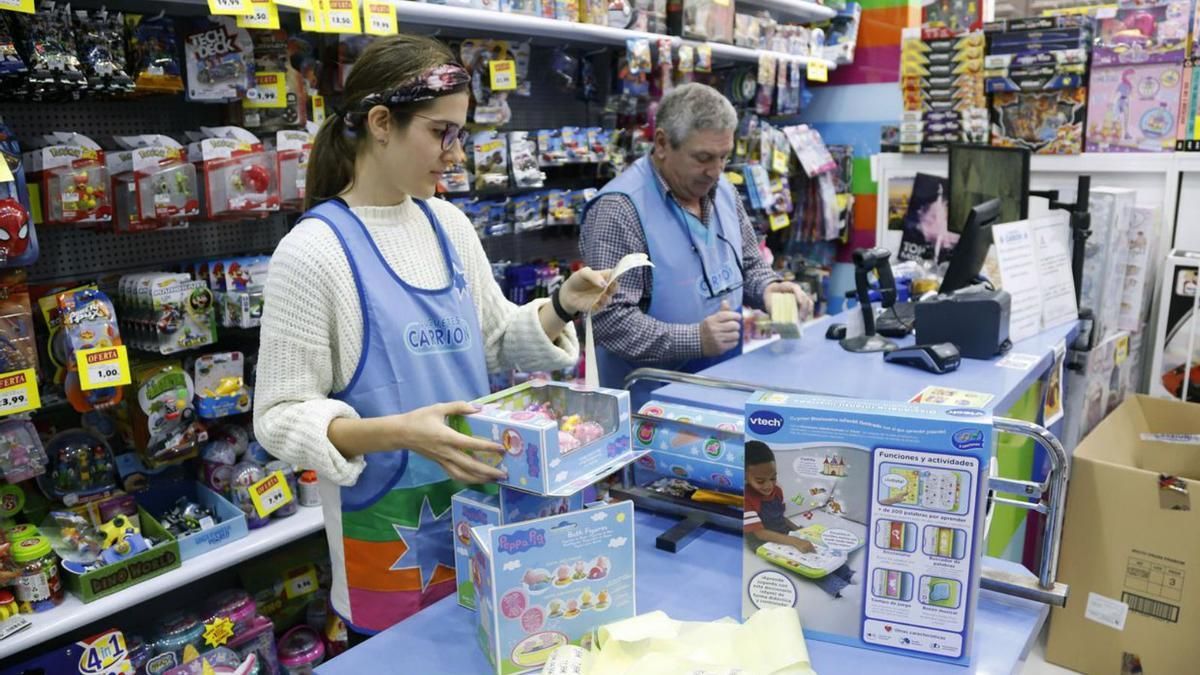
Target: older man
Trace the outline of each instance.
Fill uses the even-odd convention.
[[[802,317],[811,313],[812,301],[795,283],[781,281],[760,255],[755,231],[734,187],[721,175],[734,147],[737,114],[728,100],[716,90],[703,84],[686,84],[665,95],[658,109],[653,150],[608,184],[587,207],[581,233],[581,249],[586,265],[607,270],[628,253],[647,252],[655,267],[636,269],[622,276],[613,302],[593,319],[601,385],[620,388],[631,369],[646,366],[696,372],[741,353],[741,305],[764,308],[768,293],[792,293],[799,303]]]

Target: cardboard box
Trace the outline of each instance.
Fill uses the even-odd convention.
[[[506,525],[581,510],[589,502],[595,499],[595,490],[586,489],[566,497],[556,497],[539,495],[501,486],[498,494],[488,494],[472,489],[462,491],[452,496],[452,525],[455,536],[455,557],[458,601],[460,605],[475,610],[474,588],[469,575],[469,562],[472,552],[470,529],[482,525]]]
[[[201,484],[193,483],[186,488],[188,498],[210,510],[215,518],[215,523],[199,532],[178,537],[180,553],[184,561],[221,547],[246,536],[248,532],[245,515],[240,509],[221,496]],[[138,497],[156,516],[160,516],[173,506],[180,493],[171,489],[169,496],[156,494],[157,490]]]
[[[509,476],[499,484],[522,490],[552,496],[567,496],[577,492],[626,465],[646,452],[631,449],[629,395],[626,391],[542,381],[531,381],[474,401],[484,409],[475,415],[450,417],[450,424],[460,432],[501,443],[507,451],[502,455],[492,452],[472,453],[478,460],[501,466]],[[560,442],[570,436],[559,429],[560,420],[529,409],[537,407],[550,410],[563,419],[576,414],[581,422],[599,425],[599,436],[572,448]]]
[[[747,473],[743,567],[743,619],[765,607],[794,606],[809,638],[963,664],[969,664],[984,535],[985,481],[994,443],[989,416],[979,409],[759,392],[746,403]],[[771,449],[775,466],[769,467],[755,444],[759,440]],[[789,543],[782,536],[805,540],[812,551],[801,552],[801,542]]]
[[[635,616],[634,505],[629,501],[506,526],[480,526],[470,530],[475,549],[470,568],[477,593],[478,639],[496,675],[539,671],[553,650],[565,644],[581,644],[597,627]]]
[[[89,603],[175,569],[181,565],[182,558],[178,541],[169,533],[144,509],[138,507],[140,526],[142,535],[158,543],[148,550],[117,563],[108,565],[81,575],[76,575],[64,569],[63,574],[68,589],[85,603]]]
[[[1190,504],[1200,498],[1200,435],[1196,435],[1198,408],[1193,404],[1136,395],[1117,408],[1074,451],[1058,578],[1071,587],[1067,607],[1052,609],[1046,660],[1093,675],[1136,673],[1194,673],[1200,660],[1200,582],[1200,504]]]
[[[1196,330],[1197,310],[1200,299],[1196,291],[1200,266],[1200,253],[1176,249],[1165,259],[1156,328],[1153,340],[1150,379],[1148,392],[1152,395],[1200,403],[1200,336],[1200,330]]]
[[[662,421],[640,421],[634,426],[633,435],[635,448],[650,449],[650,453],[640,458],[634,466],[637,485],[644,485],[662,477],[685,479],[697,487],[741,494],[744,485],[743,462],[743,416],[682,405],[650,401],[640,408],[639,414],[657,418]]]

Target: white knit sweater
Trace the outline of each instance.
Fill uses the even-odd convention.
[[[328,396],[344,388],[355,370],[362,351],[362,314],[351,269],[338,239],[324,222],[305,218],[281,241],[272,258],[265,298],[254,407],[254,426],[257,439],[272,454],[295,465],[315,470],[324,479],[343,486],[354,485],[365,465],[361,457],[347,460],[328,440],[327,427],[334,418],[357,418],[353,408]],[[552,370],[571,366],[578,358],[578,342],[573,326],[568,326],[555,344],[548,340],[536,312],[545,299],[518,307],[507,300],[493,278],[489,261],[470,221],[455,206],[435,198],[429,202],[463,263],[468,286],[474,299],[483,336],[488,369]],[[410,199],[397,206],[354,208],[391,268],[410,285],[432,289],[444,287],[449,279],[437,238],[420,209]]]

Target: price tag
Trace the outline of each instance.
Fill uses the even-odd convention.
[[[254,11],[251,5],[251,0],[208,0],[210,11],[213,15],[219,15],[242,16],[253,14]]]
[[[774,149],[772,155],[772,170],[776,173],[784,174],[788,173],[790,155],[786,152],[778,149]]]
[[[326,117],[326,110],[324,97],[319,95],[314,95],[312,98],[313,122],[319,126],[323,123]]]
[[[806,75],[808,81],[823,82],[828,82],[828,69],[826,64],[822,61],[813,60],[808,62]]]
[[[302,10],[309,10],[313,8],[314,0],[274,0],[274,4]]]
[[[514,60],[496,60],[489,62],[490,85],[493,91],[506,91],[515,90],[517,86],[516,65]]]
[[[0,10],[12,11],[31,14],[35,13],[35,0],[0,0]]]
[[[243,105],[245,109],[285,108],[287,104],[286,72],[262,72],[255,74],[256,87],[247,91]]]
[[[35,374],[32,369],[0,374],[0,417],[30,411],[40,407],[40,398]]]
[[[301,27],[302,31],[318,32],[324,32],[325,26],[325,11],[323,5],[323,0],[311,0],[310,7],[301,10]]]
[[[250,497],[256,511],[261,518],[265,518],[292,500],[293,496],[282,471],[275,471],[260,481],[250,486]]]
[[[398,33],[396,18],[396,7],[389,2],[384,2],[376,0],[366,0],[363,5],[365,30],[367,34],[382,36],[394,35]]]
[[[76,359],[82,390],[86,391],[109,387],[116,387],[131,384],[131,379],[126,346],[115,346],[76,351]]]
[[[286,599],[290,600],[316,592],[319,588],[318,576],[312,564],[285,572],[284,592]]]
[[[0,153],[0,183],[14,182],[15,180],[10,167],[9,167],[6,155]]]
[[[772,214],[769,219],[769,224],[772,231],[776,231],[790,226],[790,219],[787,213]]]
[[[324,10],[324,32],[348,34],[357,34],[362,33],[358,0],[322,0],[322,6]]]
[[[1121,365],[1128,358],[1129,354],[1130,340],[1128,335],[1122,335],[1117,341],[1115,346],[1114,361],[1114,365]]]
[[[278,9],[272,0],[250,0],[252,10],[250,14],[238,17],[236,23],[238,27],[254,29],[276,30],[280,28]]]

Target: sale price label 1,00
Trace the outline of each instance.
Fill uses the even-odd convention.
[[[0,417],[30,411],[40,407],[40,399],[36,376],[33,369],[24,370],[0,374]]]
[[[281,471],[275,471],[268,475],[260,481],[250,486],[250,495],[253,506],[260,517],[265,518],[275,511],[292,501],[293,497],[285,477]]]
[[[84,391],[128,385],[131,381],[130,370],[126,348],[123,345],[76,351],[76,363],[79,374],[81,387]]]

